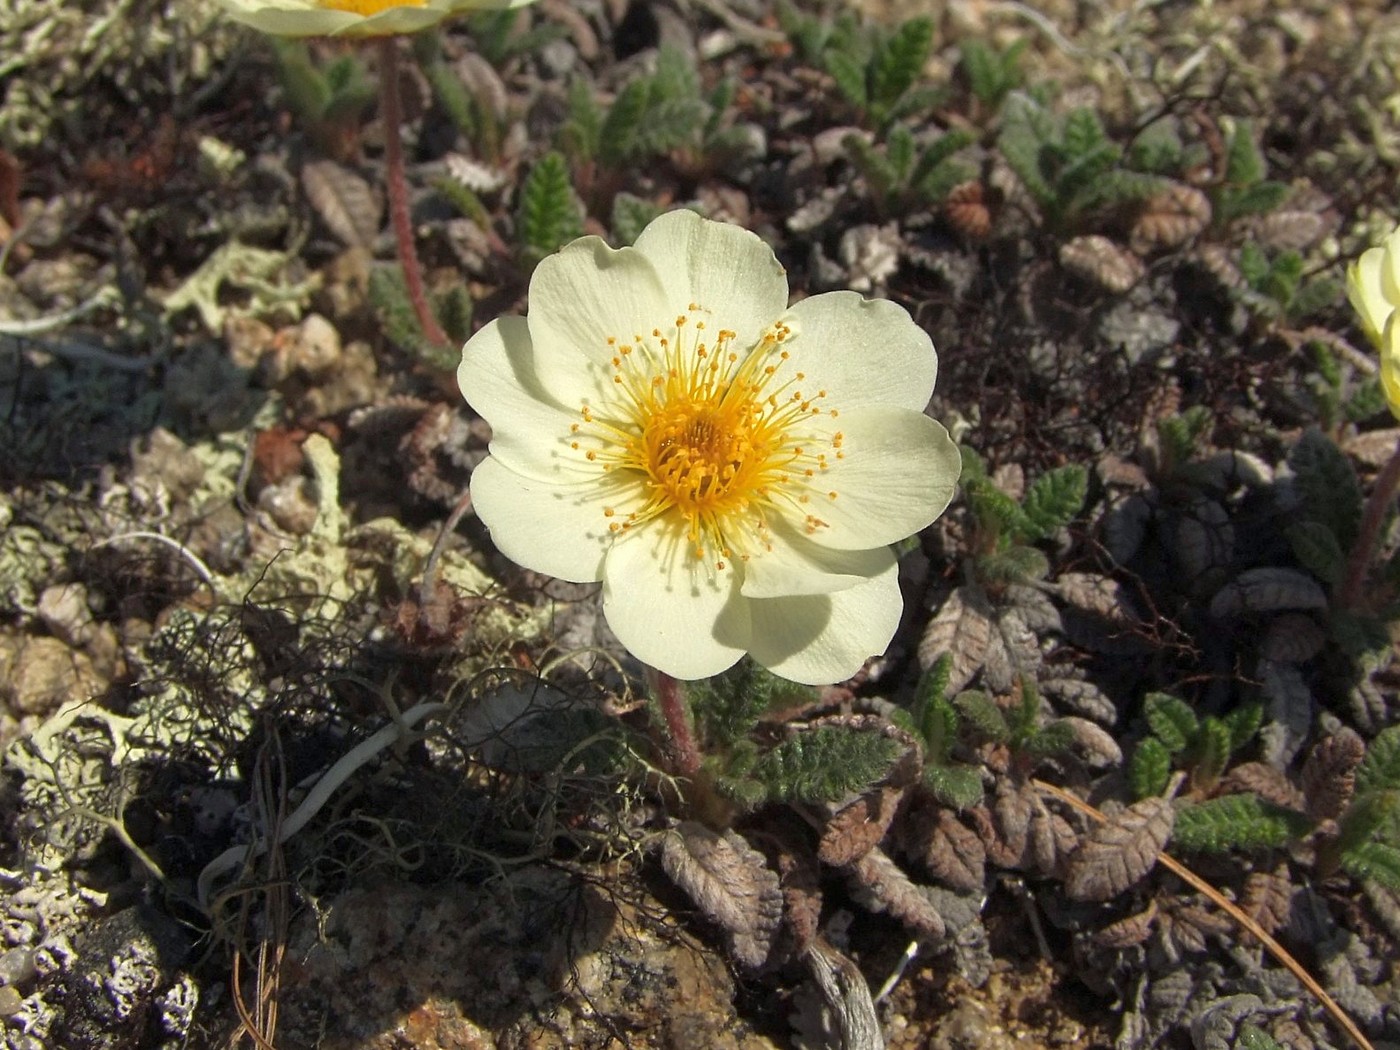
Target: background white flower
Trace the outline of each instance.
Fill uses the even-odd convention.
[[[842,680],[887,646],[903,607],[890,545],[930,524],[952,498],[960,467],[958,451],[942,426],[924,414],[938,368],[932,342],[901,307],[843,291],[816,296],[789,307],[785,274],[769,247],[751,232],[678,210],[651,222],[632,248],[613,250],[597,237],[581,238],[540,264],[531,280],[529,317],[495,320],[467,342],[457,378],[466,399],[494,428],[489,455],[471,479],[474,506],[501,551],[525,567],[575,582],[603,580],[604,615],[622,642],[638,659],[680,679],[720,673],[746,652],[779,675],[809,684]]]
[[[219,0],[233,18],[269,34],[283,36],[380,36],[418,32],[438,23],[450,15],[473,10],[513,8],[523,6],[532,0],[380,0]]]

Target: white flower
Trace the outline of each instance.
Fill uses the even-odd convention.
[[[1381,246],[1369,249],[1347,270],[1347,296],[1361,319],[1364,330],[1380,351],[1380,377],[1383,391],[1393,414],[1400,419],[1400,226],[1383,241]]]
[[[632,248],[613,250],[597,237],[578,239],[539,265],[531,281],[529,316],[497,319],[466,343],[457,379],[467,400],[494,428],[489,455],[472,477],[473,505],[503,553],[528,568],[573,582],[602,580],[605,619],[638,659],[677,678],[694,679],[720,673],[747,652],[778,675],[808,684],[843,680],[889,644],[903,609],[891,544],[929,525],[951,500],[960,467],[958,451],[942,426],[924,414],[938,368],[930,339],[898,305],[834,291],[789,306],[785,274],[769,247],[748,231],[677,210],[650,223]]]
[[[434,25],[450,15],[471,10],[516,8],[534,0],[379,0],[219,0],[234,18],[268,34],[283,36],[378,36],[414,33]]]

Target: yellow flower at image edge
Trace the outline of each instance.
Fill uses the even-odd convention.
[[[1400,419],[1400,226],[1383,241],[1381,246],[1369,249],[1348,269],[1347,290],[1349,299],[1359,316],[1363,327],[1380,352],[1380,377],[1382,388],[1392,413]]]
[[[266,33],[281,36],[381,36],[413,33],[431,27],[450,15],[477,10],[495,10],[525,6],[528,0],[355,0],[219,0],[232,17]]]
[[[778,675],[810,684],[841,681],[889,644],[903,609],[891,544],[928,526],[952,499],[960,467],[958,451],[942,426],[923,413],[933,389],[938,362],[930,339],[899,306],[841,291],[814,296],[789,307],[785,273],[766,244],[748,231],[677,210],[651,222],[632,248],[613,250],[595,236],[577,240],[540,264],[531,280],[529,316],[497,319],[467,342],[457,378],[467,400],[493,427],[490,455],[472,474],[473,505],[503,553],[530,569],[575,582],[602,581],[605,618],[622,643],[640,660],[679,679],[702,678],[725,670],[746,652]]]

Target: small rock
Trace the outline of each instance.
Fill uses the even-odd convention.
[[[45,636],[37,637],[0,637],[0,697],[19,714],[42,714],[55,710],[68,700],[94,696],[102,691],[106,684],[97,673],[91,660],[83,653],[70,647],[58,638]]]

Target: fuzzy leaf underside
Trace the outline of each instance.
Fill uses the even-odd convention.
[[[1135,803],[1096,827],[1068,861],[1064,890],[1073,900],[1104,901],[1117,896],[1145,877],[1156,863],[1158,855],[1172,834],[1175,812],[1170,802],[1159,798],[1150,798]]]

